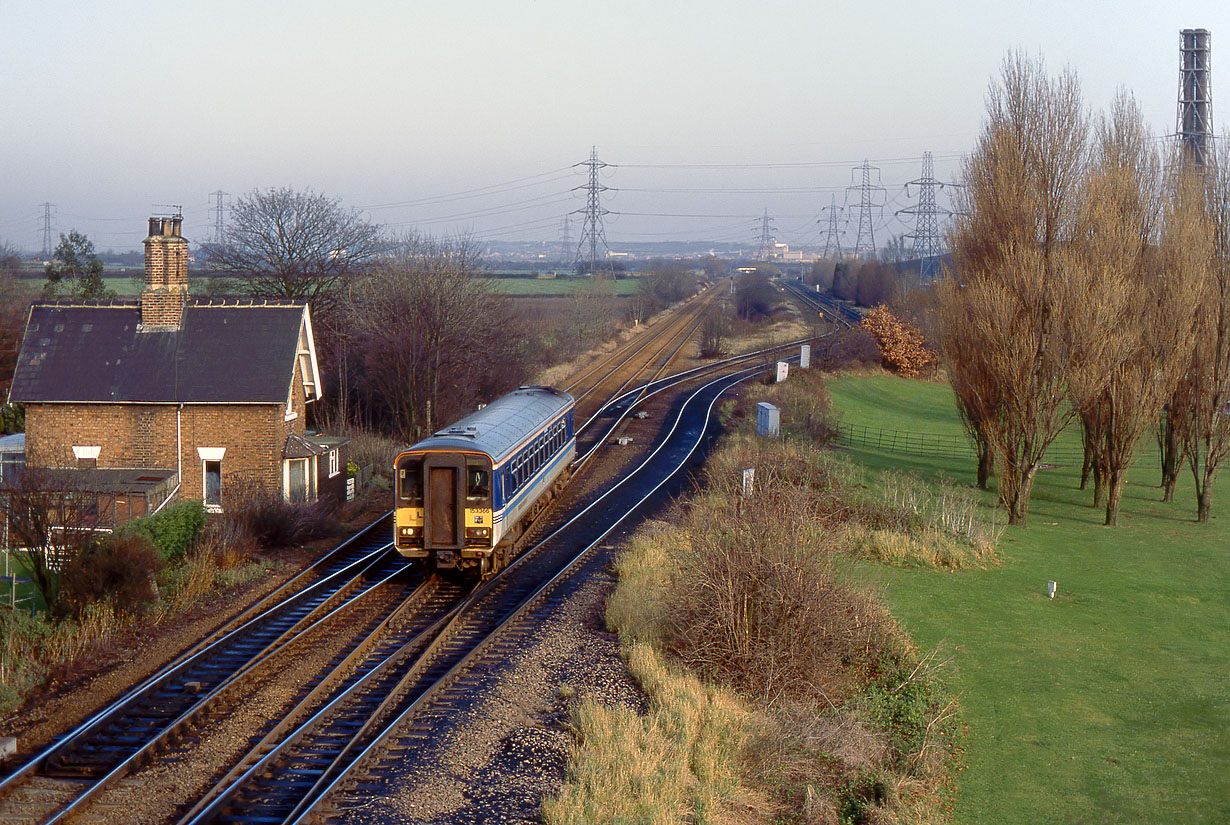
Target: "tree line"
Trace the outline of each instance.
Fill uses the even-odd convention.
[[[1164,497],[1171,498],[1181,465],[1189,466],[1196,484],[1198,521],[1209,520],[1214,476],[1230,448],[1230,190],[1230,156],[1224,143],[1214,165],[1202,169],[1182,150],[1171,152],[1148,131],[1135,99],[1121,91],[1107,112],[1093,115],[1083,103],[1078,77],[1070,70],[1049,75],[1042,60],[1016,54],[1006,58],[1000,76],[987,93],[987,116],[974,150],[963,162],[957,214],[949,233],[952,268],[936,287],[935,303],[939,341],[961,416],[979,451],[979,482],[983,487],[998,464],[999,497],[1011,524],[1025,525],[1032,485],[1049,446],[1068,424],[1079,422],[1085,449],[1082,489],[1092,477],[1095,506],[1105,507],[1105,524],[1117,524],[1127,472],[1145,435],[1156,431],[1162,453]]]

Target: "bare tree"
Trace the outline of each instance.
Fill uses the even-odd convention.
[[[1169,411],[1195,481],[1197,497],[1197,520],[1203,522],[1210,518],[1213,484],[1220,465],[1230,451],[1230,290],[1230,145],[1218,146],[1217,163],[1206,174],[1205,202],[1207,253],[1204,257],[1208,270],[1205,288],[1198,292],[1197,331],[1190,363],[1171,402]],[[1199,255],[1201,231],[1197,228],[1182,250],[1186,255]],[[1187,265],[1196,267],[1198,260],[1188,260]]]
[[[1103,312],[1088,276],[1077,264],[1069,246],[1075,232],[1081,182],[1086,167],[1087,121],[1076,76],[1069,70],[1051,80],[1041,63],[1017,54],[1005,59],[1002,79],[988,93],[988,116],[974,153],[964,162],[961,212],[949,237],[959,278],[949,277],[937,287],[937,302],[946,306],[945,317],[967,319],[965,328],[948,334],[962,336],[960,345],[950,338],[944,352],[953,364],[976,352],[994,398],[979,399],[979,407],[999,404],[990,434],[1001,462],[999,496],[1012,524],[1025,525],[1032,483],[1048,447],[1073,415],[1065,399],[1066,383],[1074,354],[1094,348]]]
[[[22,558],[50,612],[55,613],[59,599],[59,570],[101,537],[114,525],[115,495],[100,489],[95,474],[85,470],[34,467],[28,466],[15,481],[8,481],[0,491],[0,511],[6,523],[9,549]]]
[[[974,319],[968,315],[972,308],[969,302],[947,296],[948,300],[937,301],[936,309],[939,345],[963,425],[974,444],[977,455],[977,487],[987,489],[989,480],[994,470],[994,433],[995,420],[1002,406],[1000,387],[989,367],[983,363],[980,351],[962,351],[967,344],[967,332],[973,328]],[[940,283],[947,289],[957,285],[957,281],[949,277]]]
[[[1074,403],[1081,413],[1088,459],[1095,478],[1094,505],[1106,507],[1105,524],[1117,525],[1126,474],[1142,434],[1157,419],[1190,359],[1195,333],[1195,314],[1191,296],[1202,291],[1202,266],[1189,258],[1202,247],[1197,238],[1200,202],[1190,181],[1182,180],[1172,189],[1174,196],[1163,210],[1160,161],[1135,100],[1121,94],[1099,129],[1097,161],[1090,173],[1077,246],[1087,268],[1111,276],[1097,288],[1120,294],[1115,318],[1103,331],[1099,360],[1083,361],[1070,383]]]
[[[378,258],[386,248],[378,227],[366,221],[357,211],[343,209],[339,200],[309,190],[301,192],[286,188],[251,191],[234,203],[222,243],[203,244],[212,269],[233,279],[240,292],[255,297],[269,297],[308,301],[316,311],[333,302],[346,279]]]
[[[578,350],[582,350],[607,336],[614,325],[617,302],[614,284],[610,279],[592,277],[576,284],[569,295],[570,313],[570,325],[575,336]]]
[[[478,252],[468,237],[446,240],[412,236],[387,260],[373,267],[356,287],[348,310],[357,357],[361,362],[367,396],[383,406],[399,436],[410,442],[474,407],[477,402],[487,400],[518,385],[522,378],[520,343],[525,339],[518,331],[504,297],[494,292],[478,273]]]

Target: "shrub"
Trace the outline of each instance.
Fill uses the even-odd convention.
[[[117,531],[120,535],[140,534],[148,540],[164,561],[171,562],[183,557],[205,525],[207,516],[203,503],[197,500],[186,500],[169,505],[157,513],[131,521]]]
[[[928,347],[920,330],[911,322],[899,319],[885,305],[878,305],[867,313],[860,325],[873,335],[880,350],[885,366],[905,377],[914,377],[938,364],[938,355]]]
[[[225,525],[223,531],[240,540],[247,537],[266,549],[284,548],[329,535],[336,529],[336,524],[330,516],[326,502],[311,503],[287,501],[278,491],[267,489],[262,483],[235,478],[229,480],[222,501]]]
[[[874,600],[840,582],[832,566],[832,555],[839,549],[835,532],[823,529],[813,510],[814,502],[805,487],[759,483],[756,495],[746,499],[709,499],[716,506],[695,508],[689,520],[698,520],[687,545],[679,549],[680,565],[668,583],[668,603],[675,605],[666,630],[668,648],[703,678],[733,686],[743,694],[770,701],[783,696],[812,696],[818,700],[838,702],[853,692],[855,674],[876,671],[885,652],[899,649],[895,627]]]
[[[156,576],[163,563],[158,553],[145,536],[135,532],[111,536],[90,545],[74,556],[61,574],[61,611],[79,619],[90,604],[108,601],[117,611],[132,611],[157,598]]]

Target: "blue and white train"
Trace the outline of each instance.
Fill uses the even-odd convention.
[[[567,482],[575,455],[574,399],[566,392],[543,386],[529,386],[518,389],[403,451],[395,461],[395,547],[406,558],[423,559],[433,569],[458,570],[480,575],[502,568],[510,558],[511,548],[527,521]]]

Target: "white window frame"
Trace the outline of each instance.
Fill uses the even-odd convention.
[[[312,503],[318,500],[316,477],[318,468],[317,461],[317,455],[298,459],[283,459],[283,496],[285,501],[290,501],[290,468],[291,462],[303,461],[305,465],[305,483],[306,503]]]
[[[202,498],[206,511],[210,513],[222,513],[223,509],[220,503],[210,503],[206,501],[207,491],[207,463],[217,462],[219,466],[219,489],[221,493],[221,463],[225,455],[226,447],[197,447],[197,453],[201,462]]]
[[[340,465],[339,448],[333,448],[329,453],[329,477],[331,478],[337,476],[340,472]]]

